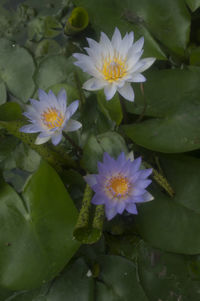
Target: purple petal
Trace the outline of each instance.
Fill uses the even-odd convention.
[[[65,89],[61,89],[57,96],[58,102],[63,112],[66,110],[67,101],[67,97]]]
[[[106,205],[105,209],[105,213],[108,220],[111,220],[117,213],[116,209],[114,207],[110,208],[109,209]]]
[[[137,180],[133,185],[135,190],[135,188],[141,189],[144,189],[151,184],[152,180],[147,179],[149,180],[145,180],[141,179],[143,180]]]
[[[87,174],[89,175],[84,176],[84,178],[87,183],[90,187],[94,186],[97,182],[96,179],[96,175],[92,174]]]
[[[124,201],[119,201],[117,205],[117,212],[120,214],[122,214],[124,210],[126,205]]]
[[[96,205],[100,205],[105,203],[105,199],[104,199],[103,195],[96,193],[93,197],[91,201],[91,203]]]
[[[135,204],[133,203],[129,204],[127,204],[126,209],[129,213],[136,214],[138,214],[138,212]]]
[[[100,174],[107,174],[107,170],[106,165],[100,162],[97,163],[98,170]]]
[[[133,189],[131,193],[131,196],[140,196],[146,192],[146,191],[147,190],[136,187],[133,187]]]
[[[58,103],[57,99],[55,95],[52,91],[53,90],[49,90],[48,95],[48,102],[53,106],[54,106]]]
[[[48,95],[44,90],[40,89],[38,89],[38,96],[40,101],[48,102]]]
[[[69,111],[70,117],[75,113],[78,108],[79,104],[79,100],[75,100],[77,101],[72,102],[67,109],[68,113]]]
[[[22,126],[19,130],[20,132],[29,133],[36,133],[41,131],[41,127],[38,125],[33,124],[29,124],[29,125]]]
[[[53,144],[55,145],[55,146],[59,144],[62,138],[62,133],[58,133],[60,134],[54,134],[51,139]]]
[[[146,178],[152,173],[153,169],[151,167],[150,169],[140,170],[139,173],[139,178],[141,179],[145,179]]]
[[[117,165],[115,160],[111,157],[110,156],[107,152],[105,152],[103,158],[103,165],[104,163],[108,170],[109,170],[114,172],[117,168]]]
[[[124,152],[122,152],[118,157],[116,161],[117,165],[118,163],[119,169],[127,162],[126,157]]]
[[[142,160],[141,157],[139,157],[133,161],[132,164],[132,169],[131,167],[132,173],[138,172],[137,171],[139,170],[141,163]]]

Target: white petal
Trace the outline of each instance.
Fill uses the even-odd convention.
[[[135,52],[136,53],[141,51],[143,47],[144,43],[144,37],[141,37],[139,40],[134,43],[130,50],[133,54]]]
[[[65,89],[61,89],[57,96],[58,102],[63,113],[64,111],[65,113],[67,101],[67,95]]]
[[[104,53],[111,56],[112,57],[114,53],[113,48],[111,42],[108,37],[104,32],[101,32],[100,43],[102,47],[103,45]]]
[[[53,144],[55,145],[55,146],[59,144],[62,138],[62,133],[56,133],[58,134],[54,134],[51,139]]]
[[[106,98],[106,100],[110,100],[115,94],[117,89],[115,85],[113,84],[109,84],[111,85],[108,85],[104,87],[104,91]]]
[[[146,192],[144,195],[144,202],[152,201],[154,198],[149,192]]]
[[[106,83],[103,81],[99,79],[93,78],[90,79],[83,84],[83,88],[89,91],[93,91],[102,89],[105,85]]]
[[[124,37],[121,43],[121,45],[119,49],[119,51],[122,57],[125,58],[127,55],[131,46],[132,46],[133,42],[133,32],[128,33],[130,34],[127,33]]]
[[[133,75],[132,75],[130,80],[127,81],[131,82],[145,82],[146,80],[146,79],[142,74],[138,73],[133,73]]]
[[[68,132],[76,131],[77,130],[82,127],[82,124],[79,122],[75,120],[71,119],[67,122],[67,123],[64,129],[63,130],[63,131]]]
[[[99,48],[99,43],[94,40],[90,38],[86,38],[91,49],[94,49]]]
[[[39,145],[47,142],[51,137],[51,136],[41,138],[38,136],[35,141],[35,144]]]
[[[128,54],[126,63],[128,67],[128,71],[138,62],[143,53],[143,50],[136,53],[134,52],[129,52]]]
[[[137,69],[137,72],[142,72],[149,68],[154,62],[155,62],[156,58],[147,58],[143,59],[139,62],[143,65],[141,67]]]
[[[131,152],[128,152],[130,153],[126,156],[126,160],[130,160],[131,162],[134,161],[134,154],[132,150]]]
[[[113,34],[111,42],[113,46],[113,48],[117,51],[118,51],[122,41],[121,34],[118,28],[115,28],[114,34]]]
[[[78,61],[74,62],[74,66],[75,65],[79,67],[85,72],[89,73],[89,74],[94,76],[98,75],[97,68],[96,70],[95,65],[93,61],[89,56],[82,54],[74,53],[76,54],[73,54],[74,57],[78,59]]]
[[[121,88],[118,88],[118,92],[126,99],[132,102],[134,101],[134,92],[131,86],[132,85],[128,83],[124,83],[126,84]]]

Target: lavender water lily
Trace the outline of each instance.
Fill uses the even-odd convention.
[[[103,163],[98,162],[98,174],[90,175],[85,176],[85,179],[95,193],[93,197],[91,202],[96,205],[105,204],[105,211],[107,219],[110,220],[117,214],[122,214],[125,210],[132,214],[138,214],[137,210],[136,203],[140,203],[147,202],[153,200],[153,197],[146,189],[152,181],[147,177],[152,173],[152,169],[141,169],[141,157],[134,160],[127,159],[123,151],[116,160],[109,156],[109,154],[105,152],[103,158]]]

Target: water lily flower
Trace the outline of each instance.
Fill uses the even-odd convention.
[[[88,55],[77,53],[72,54],[77,60],[74,64],[80,67],[84,72],[88,73],[93,77],[84,83],[83,88],[90,91],[99,90],[103,88],[107,100],[110,100],[114,96],[117,90],[126,100],[134,101],[134,92],[131,85],[132,82],[144,82],[146,79],[141,73],[150,67],[154,62],[156,58],[150,58],[140,59],[143,53],[144,38],[142,37],[134,43],[134,32],[126,33],[123,40],[119,31],[116,27],[111,40],[110,40],[105,33],[101,32],[100,42],[99,43],[92,39],[88,38],[87,39],[89,46],[85,48]]]
[[[42,144],[46,142],[50,139],[54,145],[58,145],[62,138],[62,131],[67,132],[76,131],[82,126],[81,123],[75,120],[71,119],[71,117],[77,110],[79,105],[79,101],[77,100],[73,102],[67,107],[67,97],[65,89],[61,89],[57,96],[57,98],[51,90],[47,93],[41,89],[38,90],[39,101],[34,99],[30,99],[31,105],[28,106],[27,111],[22,114],[26,116],[31,123],[20,128],[20,131],[26,133],[35,133],[40,132],[36,139],[35,144]]]
[[[88,175],[85,176],[85,179],[95,193],[91,201],[95,205],[105,204],[105,211],[107,219],[110,220],[117,214],[122,214],[125,210],[132,214],[137,214],[136,203],[141,203],[151,201],[153,198],[151,194],[144,189],[152,182],[148,177],[152,172],[152,169],[140,169],[141,163],[141,156],[134,160],[126,158],[123,151],[116,160],[109,156],[109,154],[105,152],[103,158],[103,163],[98,162],[98,174]]]

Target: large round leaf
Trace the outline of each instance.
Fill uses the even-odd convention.
[[[127,125],[123,127],[125,132],[133,141],[142,146],[152,150],[169,153],[183,152],[198,149],[200,146],[200,97],[199,99],[200,89],[199,82],[200,72],[200,68],[192,68],[188,70],[167,70],[152,72],[149,75],[147,83],[145,85],[145,97],[147,104],[145,112],[145,116],[158,117],[149,119],[137,124]],[[136,99],[136,103],[131,105],[126,106],[130,111],[139,114],[142,112],[144,105],[144,101],[142,98],[141,94],[137,89]]]
[[[117,256],[108,256],[104,255],[106,256],[102,256],[97,260],[99,264],[100,272],[99,278],[101,282],[99,284],[97,281],[97,301],[106,301],[110,300],[115,301],[132,301],[134,296],[134,300],[141,301],[147,301],[147,299],[139,281],[137,275],[137,270],[135,264],[121,257]]]
[[[200,7],[200,0],[185,0],[188,6],[189,6],[192,11],[194,11],[198,8]]]
[[[89,278],[87,275],[89,269],[83,259],[77,259],[74,263],[69,265],[62,273],[62,274],[51,283],[50,282],[49,287],[45,291],[45,287],[41,288],[41,289],[30,292],[20,294],[17,296],[10,299],[16,301],[65,301],[63,300],[72,301],[94,301],[94,281],[91,276]]]
[[[5,183],[1,185],[0,194],[1,192],[0,213],[1,236],[0,249],[0,286],[13,290],[28,289],[33,288],[42,284],[56,276],[73,255],[76,251],[79,245],[73,238],[72,234],[77,218],[77,211],[73,204],[71,199],[56,172],[47,163],[43,162],[36,173],[31,177],[26,186],[23,193],[23,200],[19,197],[13,189]]]
[[[38,87],[45,90],[52,86],[66,81],[73,65],[67,63],[69,62],[65,57],[60,55],[61,56],[51,56],[41,62],[38,71],[36,75],[36,82]]]
[[[164,158],[161,161],[161,166],[163,165],[168,181],[172,184],[175,192],[175,197],[171,199],[156,188],[153,189],[152,193],[155,199],[152,201],[139,206],[139,214],[135,217],[138,230],[142,237],[154,246],[162,249],[162,250],[186,254],[196,254],[200,253],[200,239],[199,235],[200,227],[200,204],[199,200],[200,190],[199,182],[200,172],[200,160],[198,159],[182,156],[178,158],[175,156]]]
[[[168,48],[175,53],[182,56],[189,40],[190,28],[190,16],[184,1],[180,0],[175,1],[171,0],[167,1],[163,0],[154,0],[150,1],[146,0],[139,1],[135,0],[116,1],[104,0],[98,3],[91,0],[84,1],[82,0],[75,0],[76,4],[84,6],[88,10],[90,19],[94,27],[98,30],[102,30],[109,34],[113,31],[115,26],[119,27],[120,30],[127,31],[134,30],[137,35],[145,35],[145,30],[152,34],[151,39],[146,35],[146,42],[145,47],[151,48],[147,55],[152,55],[162,59],[162,52],[158,53],[159,46],[156,47],[156,42],[152,43],[153,36]]]
[[[11,93],[22,100],[27,101],[29,97],[33,94],[35,87],[34,83],[32,78],[35,70],[34,62],[31,55],[25,49],[20,47],[12,42],[2,38],[0,40],[0,75],[2,79],[6,84]]]
[[[135,2],[133,1],[128,4],[128,1],[122,2],[119,0],[101,0],[101,2],[90,0],[85,1],[81,0],[73,0],[76,5],[84,7],[88,12],[90,21],[97,32],[99,33],[103,31],[111,37],[113,33],[116,25],[124,35],[126,31],[130,31],[134,30],[137,39],[142,36],[146,37],[145,38],[145,49],[144,56],[153,56],[159,59],[166,59],[164,52],[162,51],[160,47],[151,34],[144,25],[143,20],[137,15],[133,4],[133,8],[128,5]],[[102,19],[104,20],[102,23]]]
[[[93,135],[90,136],[87,141],[84,147],[83,152],[83,156],[81,162],[83,167],[88,171],[93,173],[97,172],[97,162],[102,160],[102,159],[104,152],[108,152],[111,156],[116,157],[123,151],[127,154],[127,148],[124,139],[118,133],[114,132],[107,132],[103,134],[101,134],[96,137]]]
[[[139,277],[146,294],[150,300],[166,300],[175,301],[180,300],[184,301],[193,300],[199,300],[199,288],[200,282],[196,280],[193,280],[189,272],[189,264],[190,258],[187,258],[186,256],[164,252],[158,249],[154,249],[149,246],[141,241],[138,245],[138,257],[137,255]]]

